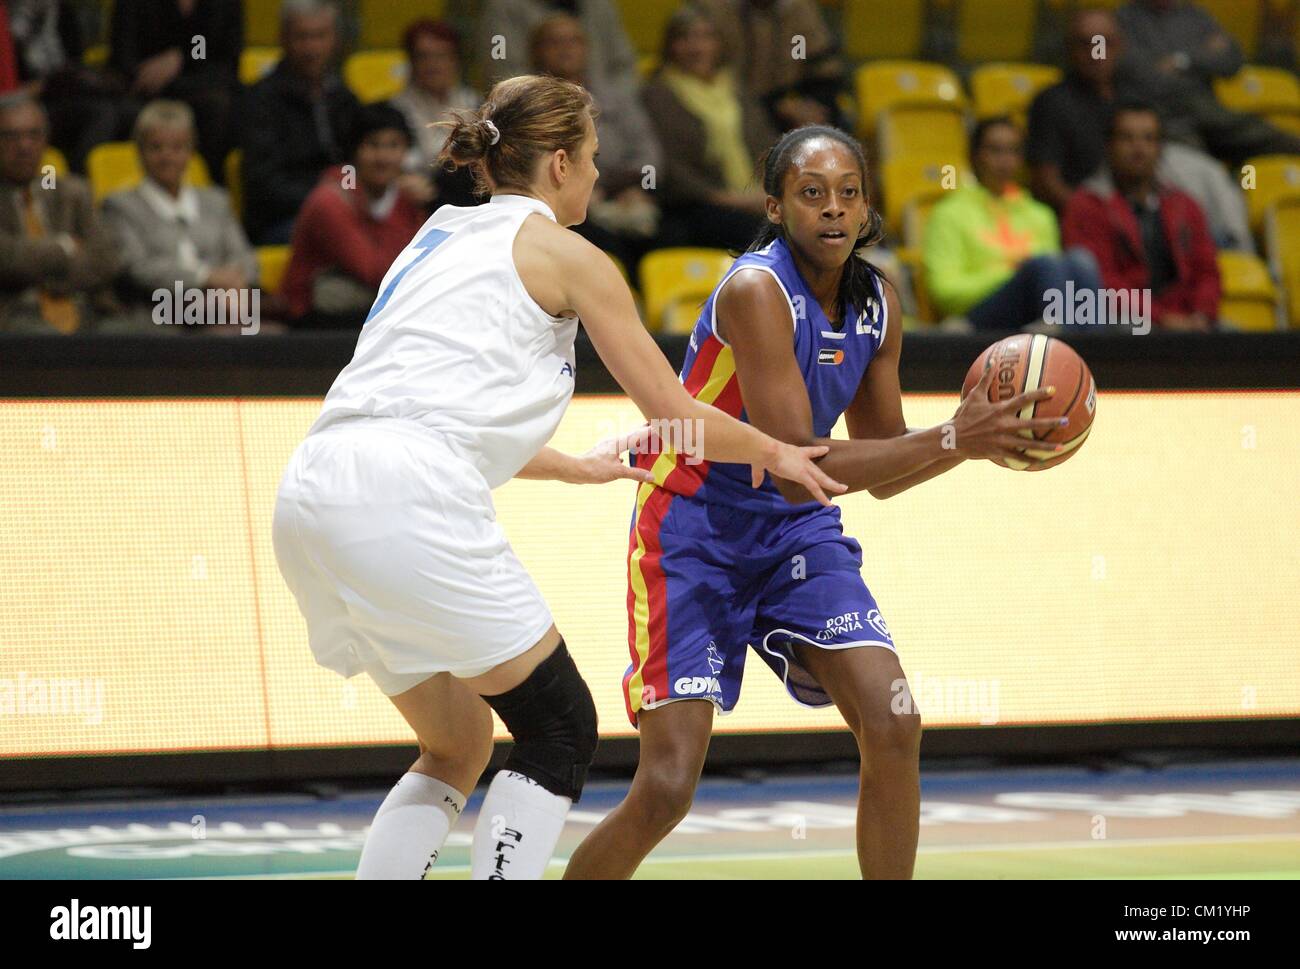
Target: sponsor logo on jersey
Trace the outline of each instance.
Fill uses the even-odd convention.
[[[725,664],[724,660],[716,646],[716,642],[710,641],[706,649],[706,660],[709,664],[711,673],[716,677],[721,671]]]
[[[885,623],[878,609],[872,609],[867,613],[866,622],[882,636],[892,642],[892,638]]]
[[[818,363],[824,365],[837,365],[841,364],[844,358],[844,351],[832,348],[825,348],[818,351]]]
[[[863,629],[863,625],[858,611],[853,611],[828,619],[825,628],[817,633],[816,638],[820,641],[828,641],[840,635]]]
[[[575,377],[575,372],[573,366],[566,361],[562,366],[561,375],[567,375],[571,377]]]
[[[674,692],[678,694],[691,695],[697,695],[707,693],[721,693],[721,687],[719,681],[716,677],[709,677],[696,676],[692,677],[681,677],[674,682]]]

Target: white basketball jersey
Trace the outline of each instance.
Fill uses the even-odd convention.
[[[574,390],[576,318],[552,317],[533,301],[518,275],[512,255],[514,239],[525,218],[535,211],[555,220],[548,205],[532,197],[505,194],[477,207],[445,206],[436,211],[390,267],[358,339],[354,357],[335,380],[309,435],[346,418],[406,418],[435,432],[478,469],[492,489],[508,481],[544,446],[556,429]]]

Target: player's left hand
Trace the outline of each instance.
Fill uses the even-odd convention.
[[[629,466],[621,456],[631,448],[644,450],[650,433],[650,426],[646,425],[631,433],[606,439],[594,446],[591,450],[575,459],[576,472],[572,482],[578,484],[601,484],[621,479],[630,479],[642,482],[654,482],[654,476],[650,471]]]

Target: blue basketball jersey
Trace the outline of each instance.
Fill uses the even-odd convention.
[[[811,406],[813,435],[827,438],[857,392],[867,368],[882,343],[889,322],[886,301],[878,279],[866,306],[847,306],[842,328],[835,330],[801,276],[783,239],[779,238],[760,251],[741,254],[707,300],[691,334],[689,348],[680,377],[689,394],[747,422],[731,348],[717,334],[715,308],[718,293],[738,271],[763,271],[773,276],[786,297],[791,318],[793,347]],[[750,468],[746,465],[702,461],[670,449],[671,442],[660,442],[659,448],[636,455],[635,465],[653,471],[656,485],[674,493],[762,513],[783,514],[820,507],[815,501],[793,506],[783,498],[768,475],[759,489],[752,489]]]

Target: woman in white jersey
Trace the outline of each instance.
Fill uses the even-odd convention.
[[[456,115],[442,157],[472,168],[492,200],[474,208],[444,206],[432,216],[390,268],[359,337],[354,357],[332,385],[319,417],[289,463],[278,494],[273,537],[279,567],[307,622],[311,647],[318,662],[348,677],[364,670],[391,699],[419,738],[421,756],[382,803],[363,848],[358,878],[420,878],[434,860],[492,752],[491,706],[509,729],[515,745],[487,792],[470,851],[473,878],[541,878],[572,802],[578,800],[597,741],[595,707],[543,600],[495,521],[490,491],[516,476],[577,481],[610,480],[636,472],[616,470],[613,449],[576,458],[546,448],[575,387],[573,342],[580,317],[604,364],[648,419],[695,421],[699,459],[752,464],[757,486],[766,472],[801,483],[822,501],[844,489],[813,464],[828,448],[785,445],[689,396],[637,316],[630,291],[608,257],[566,227],[583,221],[597,173],[593,102],[582,87],[552,78],[523,75],[497,84],[479,111]]]

